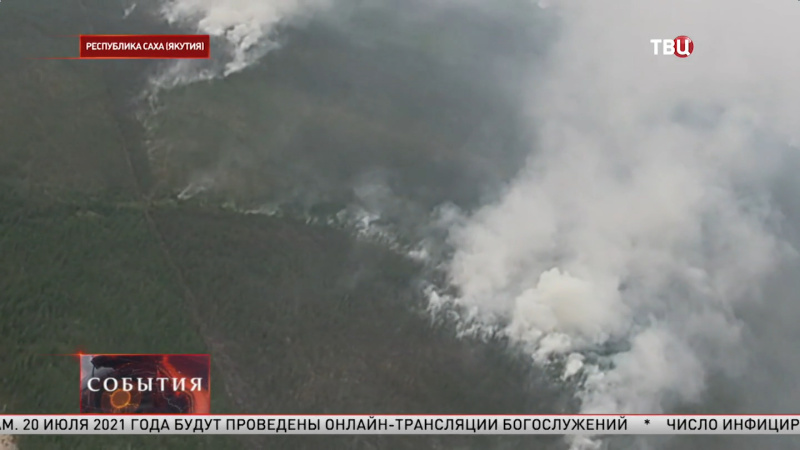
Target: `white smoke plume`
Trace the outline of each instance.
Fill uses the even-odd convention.
[[[537,78],[530,93],[531,117],[540,137],[529,164],[498,201],[474,212],[466,221],[450,230],[456,251],[449,265],[449,278],[459,292],[455,302],[476,313],[487,327],[501,326],[508,337],[530,351],[536,361],[566,360],[564,377],[580,376],[583,413],[655,413],[675,405],[700,401],[708,376],[732,366],[744,326],[735,316],[738,304],[760,300],[760,285],[793,254],[778,232],[781,216],[771,200],[768,183],[780,170],[800,131],[795,124],[800,108],[800,57],[796,50],[800,37],[800,5],[795,1],[716,0],[696,1],[549,1],[546,14],[555,14],[560,23],[559,35],[549,54],[543,76]],[[683,34],[692,37],[696,47],[691,57],[655,56],[651,39],[671,39]]]
[[[169,0],[163,7],[164,18],[171,23],[189,23],[196,25],[198,32],[222,38],[230,44],[233,52],[233,58],[224,68],[225,75],[239,71],[251,64],[263,55],[274,46],[273,35],[276,26],[286,21],[295,20],[327,4],[327,0],[268,0],[264,1],[242,0]]]
[[[159,91],[194,82],[227,76],[245,69],[259,60],[270,51],[278,47],[277,30],[279,26],[295,23],[308,19],[316,12],[327,8],[332,0],[165,0],[160,7],[161,18],[168,23],[212,36],[212,64],[193,61],[179,61],[168,65],[151,79],[150,96]]]

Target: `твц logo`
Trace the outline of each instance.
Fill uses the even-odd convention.
[[[689,56],[693,53],[694,47],[693,41],[687,36],[684,35],[676,37],[675,39],[651,39],[650,41],[653,45],[655,55],[663,54],[664,55],[674,55],[680,58],[685,58]],[[659,52],[659,47],[661,47],[661,52]]]

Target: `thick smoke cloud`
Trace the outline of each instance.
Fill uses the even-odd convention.
[[[800,34],[800,11],[795,2],[715,1],[642,2],[619,0],[611,2],[552,2],[546,12],[557,17],[561,27],[543,75],[530,90],[530,115],[539,135],[539,144],[523,174],[509,186],[502,199],[475,212],[450,234],[456,253],[449,266],[450,281],[461,290],[456,302],[472,310],[488,326],[502,326],[506,335],[533,353],[537,362],[568,359],[565,376],[581,376],[583,412],[652,412],[701,400],[711,375],[737,367],[736,353],[746,328],[736,314],[738,308],[760,298],[764,280],[793,256],[779,229],[782,217],[771,198],[770,188],[799,132],[794,124],[800,90],[794,78],[800,69],[800,58],[793,52]],[[687,59],[654,55],[650,40],[686,34],[695,41],[695,53]]]
[[[583,412],[656,412],[706,401],[714,376],[743,377],[753,389],[734,396],[766,413],[776,404],[788,407],[792,402],[773,393],[783,374],[800,374],[800,361],[769,356],[769,349],[793,346],[785,341],[795,307],[789,301],[796,290],[788,271],[794,255],[787,238],[797,220],[800,204],[790,205],[797,183],[782,185],[783,198],[773,198],[775,180],[797,165],[795,120],[800,88],[794,77],[800,70],[800,57],[793,51],[800,36],[800,8],[795,1],[758,2],[753,0],[663,1],[548,1],[537,14],[510,1],[502,12],[489,2],[441,0],[431,3],[363,1],[358,8],[395,3],[405,23],[443,20],[459,8],[497,18],[558,25],[545,61],[530,57],[527,86],[516,93],[527,104],[528,123],[539,138],[526,166],[498,200],[474,211],[449,230],[455,254],[447,264],[449,280],[459,293],[452,300],[467,309],[480,327],[498,329],[542,364],[556,363],[564,369],[562,379],[579,382]],[[241,70],[275,46],[274,31],[280,24],[323,11],[327,15],[357,8],[352,2],[334,12],[327,1],[169,0],[162,9],[164,19],[218,36],[233,51],[223,67],[203,73],[173,65],[170,75],[215,77]],[[669,39],[685,33],[695,41],[695,53],[687,59],[654,55],[650,39]],[[356,193],[364,204],[386,208],[396,196],[379,181],[369,181]],[[483,51],[529,58],[492,40]],[[513,87],[518,87],[519,61],[512,66]],[[378,47],[381,41],[370,35],[365,44]],[[753,372],[753,363],[771,367]],[[705,413],[709,403],[694,406]]]

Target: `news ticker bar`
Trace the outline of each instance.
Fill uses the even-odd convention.
[[[721,435],[800,434],[800,415],[635,415],[623,416],[601,415],[328,415],[106,415],[81,414],[77,415],[0,415],[0,434],[23,435],[63,434],[68,435],[112,434],[123,435],[159,434],[189,435],[210,434],[243,435],[291,434],[296,435],[570,435]]]
[[[80,35],[80,59],[210,59],[210,35]]]

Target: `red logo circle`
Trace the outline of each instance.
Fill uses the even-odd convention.
[[[677,57],[681,58],[685,58],[689,56],[693,53],[694,47],[693,41],[687,36],[683,35],[675,38],[674,41],[674,53]]]

